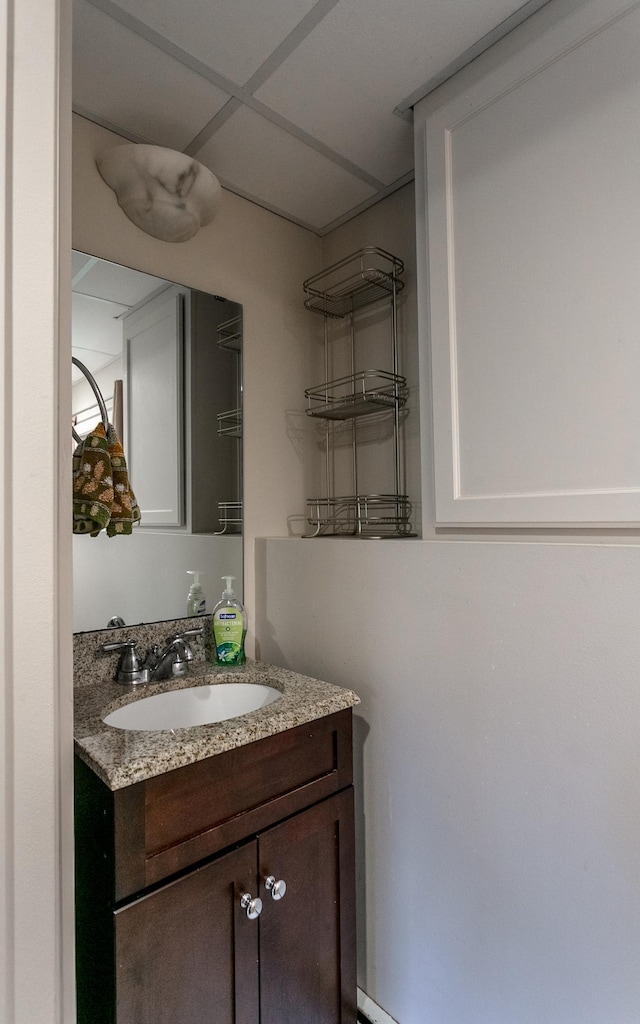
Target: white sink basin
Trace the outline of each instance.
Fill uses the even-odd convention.
[[[147,697],[121,707],[106,716],[103,720],[106,724],[120,729],[148,731],[171,730],[218,722],[243,715],[269,705],[281,696],[281,691],[265,684],[243,683],[222,683],[214,685],[205,685],[174,690]]]

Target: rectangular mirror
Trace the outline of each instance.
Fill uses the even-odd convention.
[[[115,619],[131,625],[186,616],[191,569],[200,572],[209,612],[222,594],[222,575],[234,575],[236,594],[242,596],[242,310],[240,304],[78,252],[73,253],[72,335],[73,353],[91,372],[105,400],[109,417],[122,437],[132,487],[143,515],[131,536],[74,535],[74,631],[104,629]],[[81,372],[74,365],[72,406],[75,431],[83,438],[100,420],[96,397]]]

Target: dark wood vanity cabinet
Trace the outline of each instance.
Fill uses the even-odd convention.
[[[112,793],[83,762],[78,761],[76,806],[77,866],[78,1022],[86,1024],[356,1024],[353,794],[350,709]],[[277,898],[283,885],[267,888],[268,878],[287,884],[283,898]],[[246,895],[263,903],[257,917]]]
[[[202,1022],[214,1020],[220,1024],[259,1020],[256,971],[252,969],[259,957],[258,931],[255,922],[243,921],[239,903],[245,881],[255,876],[255,855],[251,847],[244,847],[221,856],[150,894],[136,899],[114,912],[116,1020],[130,1024],[155,1024],[159,1022]]]

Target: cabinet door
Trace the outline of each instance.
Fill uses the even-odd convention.
[[[186,290],[174,285],[128,315],[123,322],[124,352],[127,382],[126,420],[127,428],[126,450],[132,485],[142,512],[141,526],[181,526],[184,521],[184,435],[183,423],[184,305]]]
[[[420,279],[429,279],[420,299],[424,320],[423,345],[431,344],[432,389],[437,523],[454,525],[611,526],[640,523],[639,388],[637,223],[640,217],[640,135],[630,127],[638,121],[640,8],[627,0],[595,0],[577,5],[560,2],[546,5],[499,45],[416,107],[417,201],[424,204],[419,231]]]
[[[353,796],[350,788],[276,826],[258,837],[261,892],[264,907],[260,921],[260,972],[261,1024],[356,1024]],[[271,875],[286,882],[285,898],[275,901],[265,887],[265,879]]]
[[[220,858],[116,912],[115,917],[117,1024],[258,1024],[258,921],[248,919],[240,904],[241,895],[255,886],[256,846],[253,842]]]

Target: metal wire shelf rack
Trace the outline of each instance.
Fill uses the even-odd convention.
[[[220,436],[226,436],[239,438],[242,437],[242,425],[243,417],[241,407],[221,413],[217,416],[218,427],[217,431]]]
[[[307,415],[325,419],[344,420],[396,407],[400,408],[405,404],[408,392],[405,378],[399,375],[380,370],[364,370],[305,390],[305,395],[308,401]]]
[[[218,347],[228,349],[237,352],[241,352],[242,342],[242,319],[241,315],[237,315],[225,322],[218,325],[216,329],[218,336]]]
[[[395,295],[404,287],[400,277],[404,270],[403,261],[382,249],[375,247],[366,247],[348,256],[319,273],[307,279],[302,285],[306,294],[305,307],[309,310],[330,318],[342,318],[354,311],[381,299]]]
[[[218,502],[218,518],[221,529],[213,535],[232,534],[241,532],[243,520],[243,503],[240,501],[236,502]]]
[[[307,499],[307,522],[314,530],[313,536],[349,536],[376,539],[412,536],[411,529],[412,506],[408,496],[392,494],[373,494],[369,495],[353,495],[340,497]]]
[[[303,285],[306,309],[324,316],[324,356],[325,382],[305,390],[308,416],[326,421],[324,445],[325,453],[325,496],[307,500],[307,522],[313,530],[312,536],[351,536],[377,539],[414,536],[411,530],[412,507],[403,485],[402,435],[400,411],[407,401],[408,393],[407,381],[398,371],[398,339],[397,296],[403,285],[400,276],[404,270],[403,261],[382,249],[370,246],[353,253],[305,281]],[[385,412],[393,416],[393,464],[394,493],[362,493],[359,478],[359,446],[363,432],[358,433],[357,420],[363,417]],[[385,299],[389,309],[390,339],[390,369],[357,369],[356,334],[369,318],[360,316],[361,309]],[[350,475],[354,493],[341,497],[333,497],[336,461],[338,428],[336,421],[350,421],[352,457]],[[328,320],[347,319],[351,373],[331,379],[332,353]],[[344,328],[338,328],[338,334],[344,336]]]

